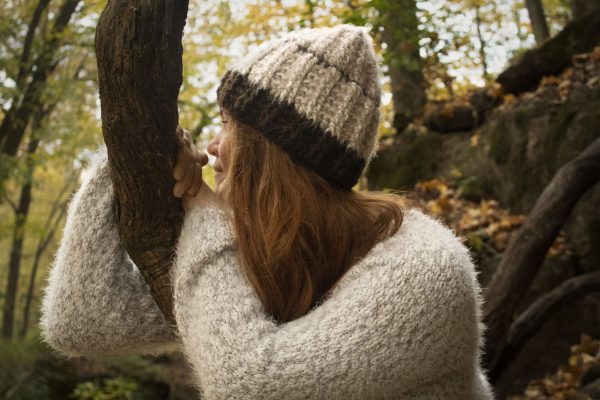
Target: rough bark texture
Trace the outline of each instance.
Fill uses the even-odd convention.
[[[167,319],[174,322],[172,308],[172,290],[168,274],[179,234],[183,215],[180,200],[172,196],[171,191],[174,184],[172,173],[177,147],[174,133],[178,122],[177,98],[182,79],[182,46],[181,42],[188,4],[187,0],[162,0],[158,1],[128,0],[109,2],[98,23],[96,41],[103,133],[107,147],[115,193],[119,233],[126,250],[148,283],[154,298]]]
[[[542,44],[549,36],[549,32],[543,7],[541,0],[525,0],[525,4],[528,11],[529,16],[535,39],[538,45]]]
[[[536,276],[550,246],[581,196],[600,179],[600,137],[576,158],[561,168],[543,192],[520,230],[514,234],[486,291],[486,305],[483,319],[488,327],[486,358],[492,381],[498,380],[500,370],[495,370],[501,349],[506,342],[509,329],[521,300]]]
[[[538,48],[525,52],[517,64],[513,65],[498,76],[497,80],[508,93],[520,93],[534,88],[544,76],[557,75],[570,64],[572,55],[591,51],[600,41],[600,9],[595,9],[594,11],[572,21],[557,35]]]

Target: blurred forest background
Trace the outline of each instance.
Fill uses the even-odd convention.
[[[217,132],[219,120],[215,89],[227,65],[264,41],[294,29],[349,23],[365,26],[374,38],[382,67],[383,99],[379,155],[355,190],[401,191],[408,203],[437,216],[465,238],[480,271],[479,278],[492,307],[508,310],[503,320],[491,313],[485,321],[504,330],[503,339],[493,340],[495,360],[488,360],[499,399],[600,399],[600,189],[597,182],[600,119],[600,0],[253,0],[231,1],[190,1],[183,41],[183,82],[178,100],[180,124],[190,130],[201,148]],[[61,236],[66,207],[92,150],[102,142],[94,34],[105,1],[79,0],[5,0],[0,3],[0,287],[3,332],[0,341],[0,399],[188,399],[197,397],[181,355],[125,357],[116,359],[68,360],[58,356],[40,342],[38,323],[41,292]],[[523,256],[510,242],[529,221],[534,233],[550,242]],[[205,175],[209,183],[213,174],[207,165]],[[517,242],[529,244],[527,234]]]

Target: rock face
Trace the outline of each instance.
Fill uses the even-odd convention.
[[[480,128],[475,131],[446,134],[424,129],[419,135],[409,131],[381,148],[378,156],[373,160],[367,176],[370,190],[392,189],[411,190],[417,181],[441,177],[462,177],[463,193],[474,198],[493,197],[513,213],[527,214],[548,182],[562,165],[576,156],[600,135],[600,47],[595,52],[574,57],[575,66],[565,71],[561,77],[545,78],[535,93],[526,93],[518,97],[506,96],[503,104],[490,113]],[[529,343],[498,385],[499,394],[513,393],[523,387],[528,379],[539,377],[563,361],[569,352],[569,344],[578,342],[578,333],[584,332],[600,338],[600,296],[591,295],[558,311]],[[600,268],[600,185],[596,185],[581,199],[564,228],[568,240],[574,252],[574,260],[556,266],[554,261],[547,260],[531,290],[539,295],[556,286],[565,278]]]
[[[526,213],[531,209],[540,193],[558,169],[565,163],[574,157],[600,135],[600,87],[592,89],[584,85],[574,89],[567,99],[561,101],[557,87],[546,87],[539,96],[534,97],[529,101],[523,101],[508,110],[499,110],[482,129],[482,151],[486,154],[488,159],[486,164],[478,166],[479,176],[488,193],[498,199],[500,203],[518,213]],[[595,186],[580,201],[565,228],[583,269],[590,270],[600,268],[600,214],[597,207],[600,202],[600,187]],[[475,169],[470,173],[477,174]]]
[[[367,175],[370,190],[393,189],[410,190],[417,181],[443,176],[450,177],[458,172],[465,177],[465,194],[473,196],[489,196],[497,199],[501,205],[515,213],[528,213],[544,188],[559,168],[577,155],[600,135],[600,48],[577,67],[569,70],[560,78],[549,79],[534,93],[527,93],[517,98],[512,97],[488,116],[479,130],[444,135],[428,129],[421,133],[407,132],[380,150],[378,156],[373,160]],[[598,269],[600,265],[600,187],[596,186],[583,197],[565,227],[583,270]]]

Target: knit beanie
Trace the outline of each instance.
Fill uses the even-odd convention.
[[[218,104],[228,111],[237,120],[253,128],[289,154],[294,161],[314,171],[333,186],[349,190],[356,183],[375,152],[376,133],[379,120],[380,90],[377,64],[371,38],[363,29],[352,25],[339,25],[331,28],[303,29],[289,33],[278,39],[262,44],[257,51],[231,65],[223,78],[217,91]]]

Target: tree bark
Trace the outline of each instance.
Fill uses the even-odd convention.
[[[423,111],[423,107],[426,102],[426,95],[422,70],[423,64],[419,51],[420,32],[418,28],[417,9],[415,0],[399,0],[397,1],[380,1],[378,7],[381,17],[383,28],[382,37],[387,46],[384,56],[388,65],[394,110],[394,127],[397,133],[401,133],[412,120]]]
[[[32,183],[34,164],[30,159],[28,162],[26,180],[22,187],[19,202],[15,214],[15,224],[13,228],[13,235],[9,261],[9,272],[7,280],[6,298],[5,299],[3,315],[2,336],[7,339],[12,337],[19,275],[22,255],[24,236],[24,229],[28,214],[31,201]],[[28,155],[34,154],[38,147],[40,140],[36,138],[31,140],[28,146]]]
[[[540,297],[515,319],[509,330],[506,343],[499,352],[496,361],[491,367],[490,373],[498,377],[505,371],[509,364],[520,352],[526,343],[538,330],[557,308],[563,306],[576,299],[584,296],[592,292],[600,291],[600,272],[593,272],[572,278],[564,282],[559,286],[548,293]]]
[[[529,16],[536,43],[540,46],[549,36],[549,32],[547,24],[543,6],[540,0],[525,0],[525,4],[528,11]]]
[[[171,194],[174,183],[172,173],[177,147],[175,133],[178,120],[177,98],[182,79],[182,46],[181,41],[187,13],[188,0],[159,0],[150,2],[141,0],[110,1],[101,15],[97,28],[96,41],[103,135],[108,151],[108,157],[115,194],[119,235],[128,253],[149,285],[152,295],[169,321],[174,322],[172,306],[172,290],[168,273],[171,265],[183,217],[181,202]]]
[[[29,318],[35,287],[36,276],[41,258],[53,238],[60,223],[66,214],[68,200],[71,196],[69,195],[65,201],[64,194],[72,187],[75,180],[74,175],[69,178],[56,199],[46,222],[42,236],[40,236],[35,252],[34,260],[32,265],[23,313],[22,322],[19,334],[21,338],[25,338],[29,325]]]
[[[600,9],[595,9],[594,11],[572,21],[558,34],[538,47],[524,53],[518,62],[501,73],[497,78],[497,82],[501,84],[506,92],[517,94],[535,88],[544,76],[560,74],[563,70],[571,64],[571,59],[573,55],[592,51],[600,42]]]
[[[574,207],[582,195],[600,179],[600,137],[573,160],[562,166],[540,196],[521,228],[514,234],[486,291],[486,301],[484,313],[484,321],[488,328],[487,347],[485,357],[488,368],[498,362],[499,353],[506,342],[508,332],[520,302],[537,274],[549,248]],[[499,377],[493,370],[490,376],[493,382]]]

